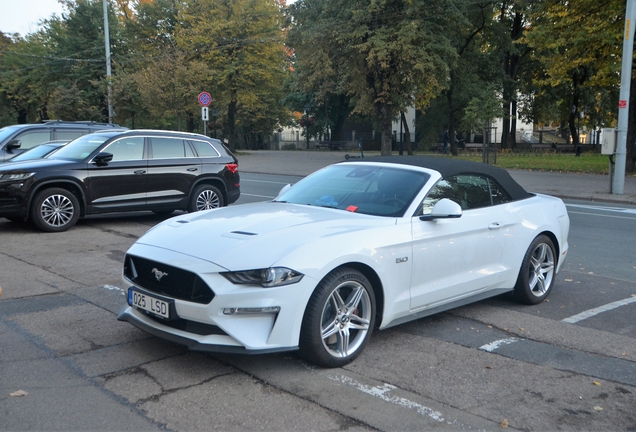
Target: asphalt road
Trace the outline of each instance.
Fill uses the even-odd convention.
[[[517,305],[503,296],[376,333],[361,358],[341,369],[314,368],[291,353],[257,356],[206,355],[188,352],[181,347],[149,336],[128,324],[116,321],[116,314],[124,301],[120,275],[122,258],[129,245],[162,218],[148,213],[93,217],[80,221],[74,229],[64,234],[44,234],[29,226],[0,219],[0,284],[5,291],[0,299],[0,430],[467,430],[497,430],[503,427],[524,430],[628,430],[636,428],[636,296],[636,265],[633,252],[636,236],[636,216],[634,207],[567,201],[571,219],[570,253],[548,302],[532,307]],[[242,196],[238,203],[270,199],[286,184],[300,177],[249,174],[242,174]]]

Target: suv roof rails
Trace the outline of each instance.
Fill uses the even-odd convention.
[[[105,123],[101,122],[89,121],[74,121],[54,120],[41,120],[40,123],[43,124],[74,124],[91,125],[109,127],[114,127],[121,128],[121,126],[117,124]]]

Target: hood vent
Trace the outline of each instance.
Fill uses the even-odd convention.
[[[250,236],[257,235],[256,233],[247,232],[243,231],[232,231],[231,234],[235,234],[242,235]]]

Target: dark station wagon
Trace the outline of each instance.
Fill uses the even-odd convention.
[[[235,202],[240,197],[240,182],[237,159],[220,141],[196,134],[155,130],[103,131],[83,136],[71,142],[45,159],[31,160],[0,165],[0,216],[15,221],[31,220],[40,229],[51,232],[65,231],[74,226],[79,218],[91,214],[114,212],[147,210],[168,214],[176,210],[183,210],[191,212],[221,207]]]

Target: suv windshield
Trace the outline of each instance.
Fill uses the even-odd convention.
[[[16,131],[20,129],[20,127],[14,126],[8,126],[1,129],[0,130],[0,142],[1,142]]]
[[[94,134],[85,135],[71,142],[57,151],[48,158],[53,159],[59,159],[80,161],[85,159],[101,145],[113,136],[113,133],[103,134],[94,133]]]

